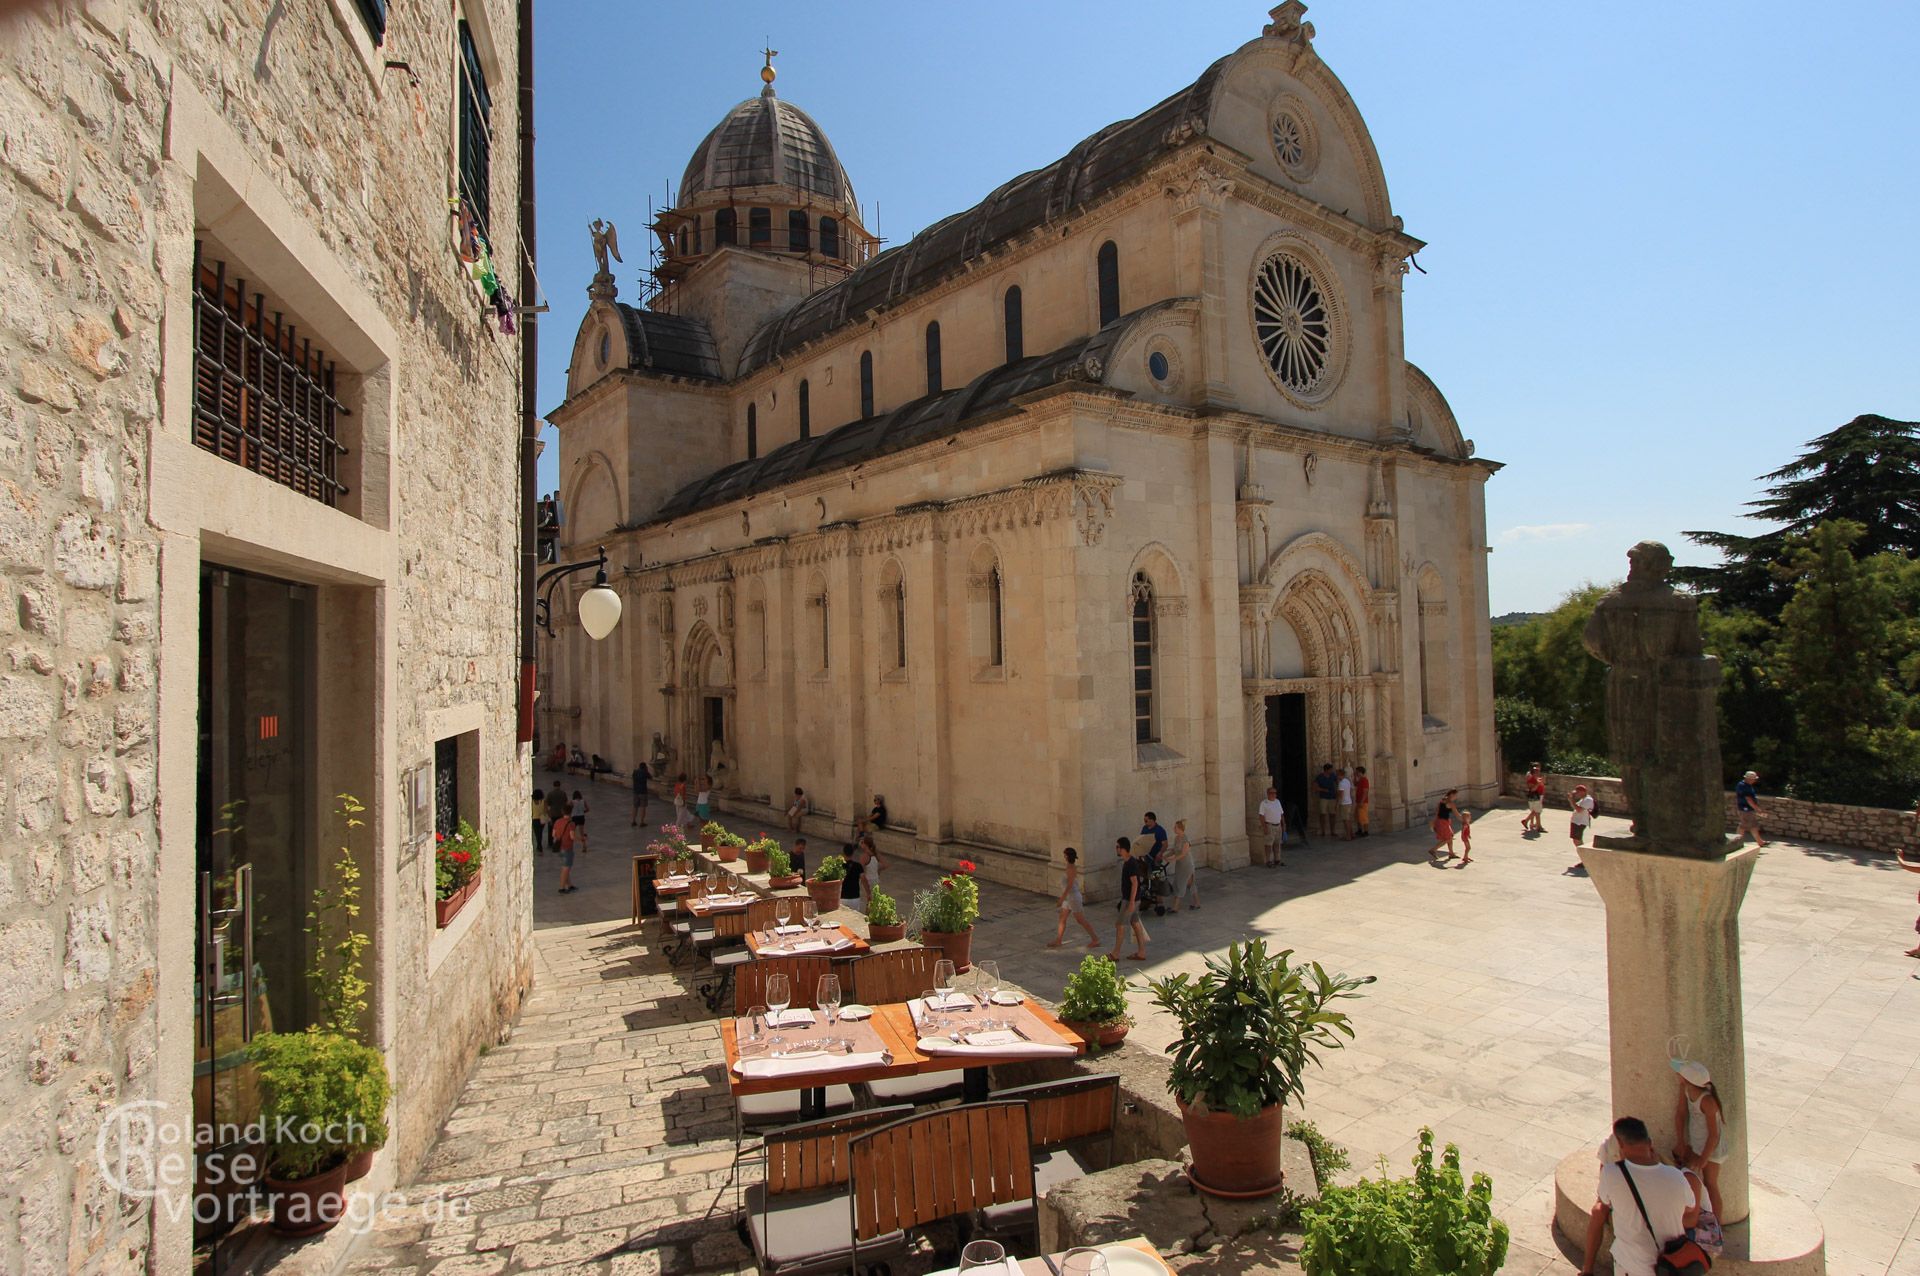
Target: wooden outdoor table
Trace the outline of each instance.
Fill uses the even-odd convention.
[[[703,918],[716,913],[729,912],[744,912],[754,901],[753,897],[737,897],[724,898],[718,903],[712,902],[712,897],[704,897],[700,899],[688,901],[686,905],[687,911],[697,918]]]
[[[754,931],[747,934],[747,945],[755,960],[765,956],[810,955],[825,955],[837,960],[863,956],[870,951],[869,942],[845,926],[835,926],[831,931],[823,930],[816,933],[830,939],[837,937],[851,941],[850,946],[837,949],[818,949],[803,953],[786,952],[769,946],[805,937],[801,932],[779,937],[768,931]]]
[[[1043,1258],[1017,1259],[1017,1267],[1022,1276],[1056,1276],[1059,1261],[1067,1251],[1061,1251]],[[1092,1247],[1104,1251],[1120,1248],[1128,1248],[1146,1255],[1157,1263],[1161,1271],[1170,1271],[1161,1255],[1145,1238],[1139,1236]],[[951,1268],[930,1274],[930,1276],[958,1276],[958,1268]],[[999,1272],[997,1268],[987,1268],[989,1272]]]
[[[875,1007],[875,1019],[888,1018],[894,1032],[907,1042],[908,1052],[918,1064],[912,1070],[915,1074],[959,1070],[963,1070],[963,1102],[984,1102],[989,1096],[989,1069],[992,1065],[1033,1060],[1034,1056],[1014,1049],[1004,1056],[988,1054],[923,1054],[916,1047],[919,1037],[908,1003],[891,1003]],[[1075,1056],[1084,1053],[1084,1041],[1043,1006],[1028,997],[1018,1006],[994,1006],[992,1013],[1004,1018],[1028,1015],[1062,1044],[1071,1045]],[[984,1018],[988,1012],[977,1006],[971,1011],[947,1011],[948,1016],[959,1016],[962,1022]]]

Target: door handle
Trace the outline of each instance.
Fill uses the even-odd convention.
[[[241,913],[243,970],[241,984],[242,1006],[242,1041],[251,1041],[254,1034],[254,922],[253,877],[251,864],[243,864],[236,869],[235,880],[236,904]]]

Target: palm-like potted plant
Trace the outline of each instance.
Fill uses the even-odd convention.
[[[1192,1154],[1189,1176],[1194,1186],[1215,1196],[1247,1198],[1269,1195],[1281,1187],[1282,1104],[1302,1095],[1307,1067],[1318,1064],[1320,1050],[1338,1048],[1354,1035],[1348,1015],[1330,1007],[1336,1001],[1353,996],[1374,978],[1327,973],[1318,963],[1293,963],[1291,949],[1270,954],[1263,939],[1232,944],[1225,954],[1206,957],[1206,971],[1197,977],[1183,973],[1147,982],[1155,1003],[1174,1017],[1181,1035],[1168,1049],[1174,1058],[1168,1085],[1179,1104]]]
[[[801,884],[802,875],[794,871],[790,853],[780,846],[776,839],[764,836],[746,849],[750,857],[756,848],[764,850],[771,888],[775,890],[791,889]]]
[[[846,875],[847,867],[844,857],[837,855],[828,855],[822,859],[807,882],[807,889],[819,914],[840,908],[842,883]]]
[[[710,820],[702,825],[700,832],[703,845],[713,850],[721,863],[732,862],[739,858],[740,847],[744,845],[743,841],[736,840],[725,827],[716,821]]]
[[[876,889],[870,893],[867,912],[869,939],[871,943],[878,944],[898,941],[904,938],[906,927],[899,915],[896,900],[883,891]]]
[[[267,1187],[271,1196],[274,1229],[288,1236],[311,1236],[332,1228],[345,1209],[344,1188],[348,1161],[364,1148],[384,1142],[390,1085],[383,1055],[378,1050],[331,1031],[316,1027],[298,1033],[266,1033],[255,1037],[247,1047],[250,1060],[257,1066],[262,1103],[261,1120],[267,1155]]]
[[[970,970],[971,932],[979,913],[979,886],[973,875],[976,867],[972,861],[959,860],[954,872],[942,877],[936,887],[916,895],[915,910],[919,925],[919,939],[928,946],[938,948],[946,959],[953,961],[957,972]]]
[[[1067,981],[1058,1010],[1058,1017],[1091,1047],[1108,1048],[1118,1045],[1125,1037],[1133,1020],[1127,1009],[1124,986],[1112,959],[1096,954],[1088,954]]]

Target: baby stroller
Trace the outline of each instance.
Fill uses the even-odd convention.
[[[1172,892],[1170,875],[1159,854],[1150,854],[1147,859],[1148,869],[1146,887],[1149,898],[1153,901],[1153,912],[1156,917],[1165,916],[1167,911],[1166,903]]]

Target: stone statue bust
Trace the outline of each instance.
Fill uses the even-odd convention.
[[[1623,781],[1634,828],[1631,838],[1596,838],[1596,845],[1699,858],[1719,857],[1728,851],[1716,701],[1721,674],[1719,658],[1704,653],[1695,598],[1675,591],[1667,578],[1674,561],[1666,546],[1649,540],[1629,550],[1629,578],[1600,599],[1582,636],[1587,650],[1608,665],[1606,712],[1610,752]]]

